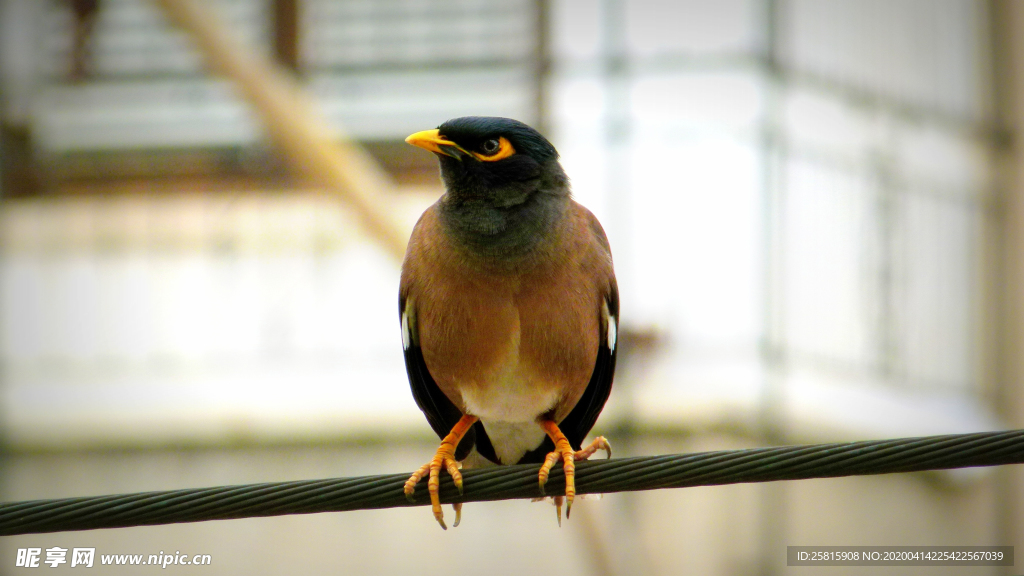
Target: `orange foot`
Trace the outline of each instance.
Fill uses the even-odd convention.
[[[539,483],[542,494],[552,466],[561,458],[563,462],[563,468],[566,480],[565,498],[566,502],[566,519],[570,514],[572,505],[575,495],[575,461],[587,460],[591,456],[599,449],[605,450],[609,458],[611,457],[611,449],[609,444],[603,436],[597,437],[592,443],[582,450],[574,451],[566,437],[554,421],[542,421],[541,425],[554,443],[556,449],[547,455],[539,473]],[[559,526],[561,525],[561,513],[562,497],[556,495],[555,500],[556,510]]]
[[[443,529],[447,529],[444,519],[439,499],[440,471],[444,467],[452,477],[455,484],[462,495],[463,487],[462,477],[455,459],[455,450],[461,440],[478,418],[470,415],[463,415],[459,421],[442,441],[440,446],[432,460],[418,469],[407,481],[404,486],[404,492],[409,502],[414,502],[413,496],[416,484],[425,476],[429,474],[428,487],[434,517]],[[453,526],[457,528],[461,519],[461,504],[455,504],[456,519]]]

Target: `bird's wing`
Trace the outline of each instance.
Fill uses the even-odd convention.
[[[406,306],[410,302],[404,290],[400,295],[399,303],[405,364],[414,400],[425,415],[430,425],[439,438],[445,438],[462,416],[462,413],[440,389],[431,375],[425,363],[419,341],[415,310],[415,306]],[[456,460],[463,460],[475,445],[476,427],[469,430],[460,443],[456,452]]]
[[[574,449],[579,450],[585,437],[593,427],[611,392],[617,354],[618,314],[618,295],[616,283],[613,278],[609,287],[609,293],[605,300],[602,312],[602,331],[595,368],[588,385],[583,395],[569,414],[559,425]]]
[[[617,354],[618,323],[619,313],[619,297],[616,280],[611,263],[611,249],[605,233],[598,219],[590,212],[582,207],[578,207],[593,239],[599,248],[597,252],[602,263],[599,267],[605,267],[603,275],[604,279],[599,287],[603,300],[601,312],[601,335],[595,367],[588,385],[580,399],[565,419],[558,424],[574,449],[579,450],[586,436],[594,425],[611,392]]]

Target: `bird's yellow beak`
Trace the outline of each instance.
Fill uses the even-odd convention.
[[[410,144],[427,150],[435,153],[447,155],[461,160],[463,156],[470,154],[455,143],[440,136],[438,128],[415,133],[406,138],[406,142]]]

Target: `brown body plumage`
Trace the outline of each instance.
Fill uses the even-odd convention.
[[[561,422],[582,396],[594,370],[602,328],[604,302],[615,285],[611,258],[601,225],[587,209],[569,199],[562,228],[545,240],[529,258],[520,261],[496,263],[458,245],[450,235],[437,229],[444,226],[435,206],[427,210],[413,231],[403,269],[401,290],[413,307],[424,361],[441,391],[464,413],[479,416],[486,430],[493,421],[507,424],[532,423],[545,414]],[[489,428],[498,455],[509,452],[501,463],[516,463],[526,450],[536,448],[545,435],[539,427],[536,444],[503,451]]]
[[[542,490],[552,464],[563,459],[569,506],[574,494],[574,460],[586,458],[599,448],[611,450],[601,436],[585,449],[581,445],[609,396],[616,355],[618,298],[609,245],[597,218],[570,197],[568,181],[557,160],[557,151],[538,133],[520,122],[498,118],[460,118],[412,136],[407,141],[438,154],[447,193],[424,213],[413,232],[403,264],[399,303],[406,363],[414,398],[443,442],[433,460],[415,473],[406,484],[406,493],[411,499],[417,482],[426,475],[435,517],[445,527],[438,499],[439,472],[446,468],[461,490],[457,461],[505,463],[544,462],[538,479]]]

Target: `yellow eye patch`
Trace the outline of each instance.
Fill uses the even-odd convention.
[[[515,154],[515,150],[511,143],[504,137],[499,137],[498,141],[499,145],[498,149],[494,152],[488,155],[480,152],[470,152],[474,157],[481,161],[486,161],[491,162],[503,159]]]

